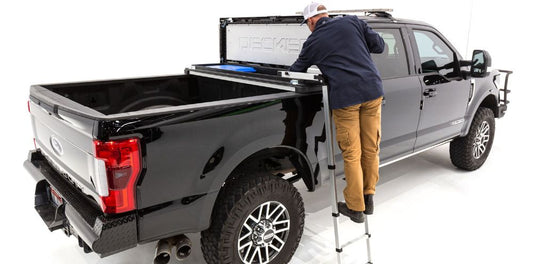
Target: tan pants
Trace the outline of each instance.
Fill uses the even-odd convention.
[[[348,208],[357,211],[365,211],[364,199],[363,195],[375,193],[375,187],[379,179],[379,147],[381,135],[381,110],[382,96],[380,98],[360,104],[339,109],[333,109],[332,113],[336,128],[336,137],[344,159],[344,169],[347,185],[343,192]]]

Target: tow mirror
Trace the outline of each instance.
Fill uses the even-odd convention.
[[[488,75],[487,68],[491,66],[491,58],[488,52],[483,50],[474,50],[473,53],[472,57],[471,74],[472,77],[484,77]]]

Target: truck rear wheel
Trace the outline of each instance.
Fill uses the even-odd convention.
[[[476,170],[483,165],[489,154],[493,143],[495,131],[495,122],[493,113],[489,108],[480,107],[476,113],[473,120],[468,134],[464,137],[454,139],[450,144],[450,155],[452,163],[458,168],[470,171]]]
[[[302,198],[295,187],[279,177],[267,174],[261,174],[242,177],[224,187],[215,205],[210,228],[201,233],[201,245],[204,257],[207,263],[211,264],[220,263],[288,263],[292,257],[299,243],[303,231],[304,221],[304,208]]]

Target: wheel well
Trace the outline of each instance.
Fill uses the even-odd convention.
[[[483,107],[491,109],[494,114],[495,117],[497,117],[499,113],[497,100],[495,96],[491,94],[492,95],[487,96],[482,102],[479,107]]]
[[[301,179],[303,179],[309,191],[314,191],[315,185],[312,179],[312,175],[311,167],[306,157],[299,151],[290,147],[282,147],[280,146],[261,150],[253,154],[241,162],[232,172],[223,185],[226,185],[245,175],[262,172],[282,177],[288,174],[290,175],[286,180],[293,183]]]

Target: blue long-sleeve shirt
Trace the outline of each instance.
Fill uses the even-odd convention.
[[[382,53],[384,48],[384,40],[363,21],[354,16],[346,16],[332,19],[328,17],[319,18],[315,29],[304,43],[300,54],[297,60],[289,69],[290,71],[305,72],[312,65],[317,65],[328,81],[329,87],[330,103],[331,109],[338,109],[376,99],[384,95],[381,78],[377,69],[371,58],[370,53]]]

